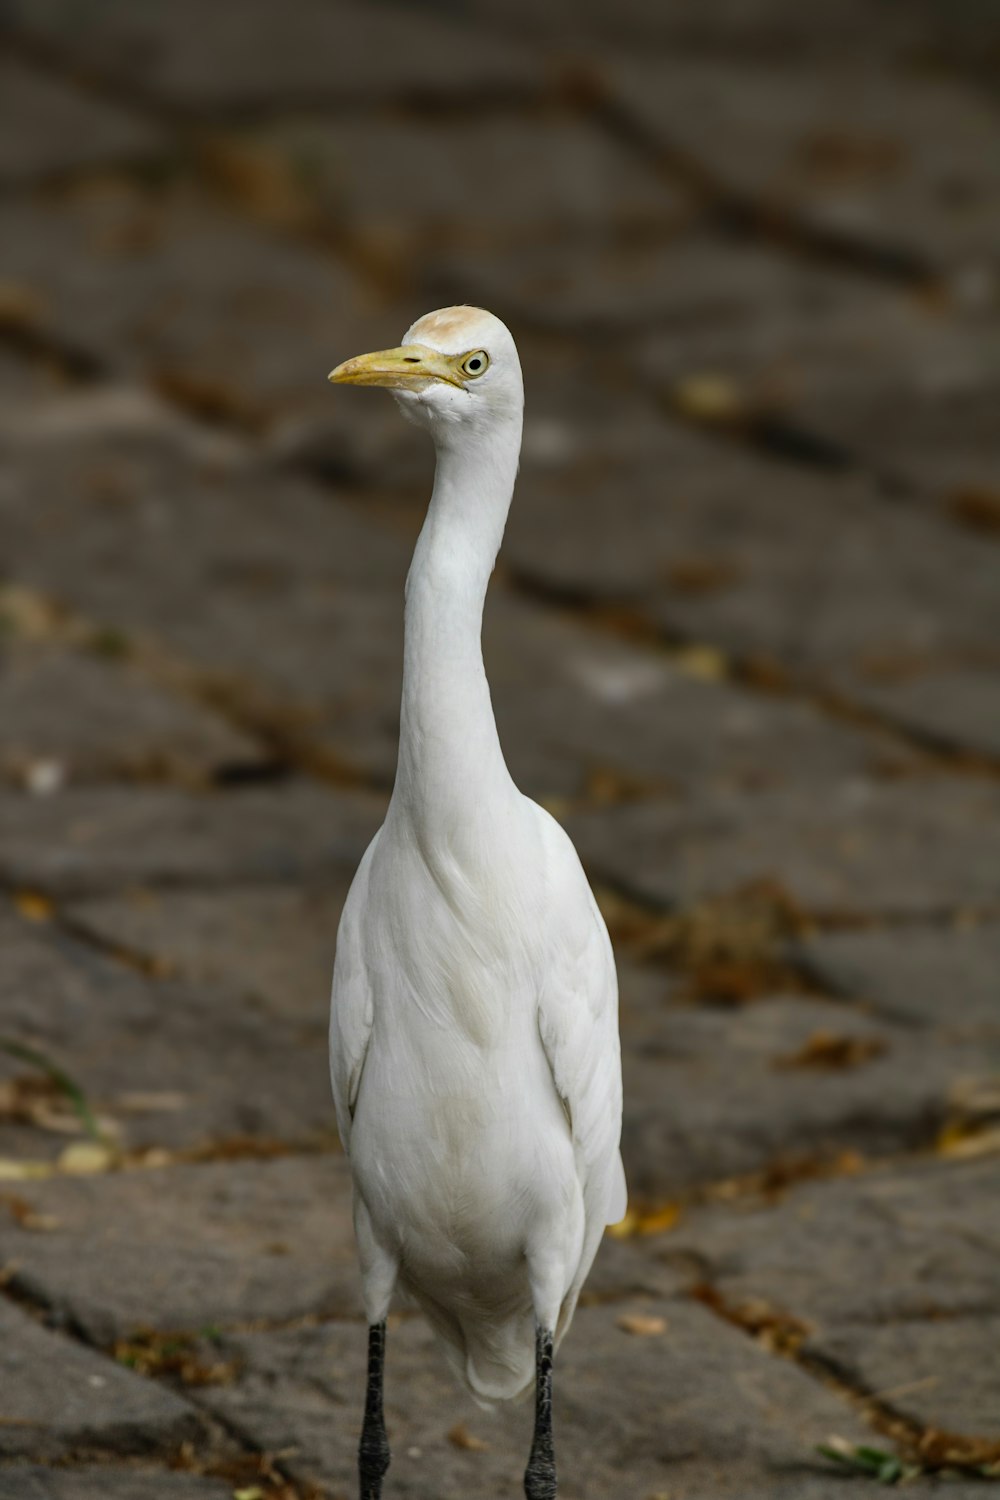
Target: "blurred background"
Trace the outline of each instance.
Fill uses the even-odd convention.
[[[566,1494],[827,1500],[873,1444],[929,1494],[947,1470],[955,1498],[998,1470],[1000,1346],[1000,8],[994,1],[569,0],[0,0],[0,1497],[4,1500],[278,1500],[350,1493],[363,1355],[345,1168],[336,1144],[325,1062],[327,997],[339,906],[392,787],[398,724],[403,582],[432,481],[432,451],[382,394],[330,389],[325,373],[344,357],[397,343],[415,317],[441,304],[482,303],[509,323],[521,351],[528,400],[521,477],[487,612],[484,647],[503,744],[518,783],[561,818],[578,844],[616,942],[621,972],[630,1217],[608,1241],[566,1356],[561,1412]],[[518,1493],[526,1417],[460,1411],[422,1325],[404,1318],[390,1337],[391,1492],[413,1496]]]

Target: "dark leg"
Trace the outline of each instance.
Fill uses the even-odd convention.
[[[557,1500],[557,1482],[552,1429],[552,1392],[553,1334],[550,1330],[536,1328],[536,1400],[533,1442],[524,1480],[526,1500]]]
[[[359,1452],[360,1500],[381,1500],[382,1480],[390,1462],[390,1451],[385,1428],[383,1408],[383,1383],[386,1325],[384,1321],[369,1327],[367,1386],[364,1419]]]

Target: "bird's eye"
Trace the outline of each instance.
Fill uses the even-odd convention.
[[[470,378],[477,378],[485,372],[489,365],[489,357],[485,350],[480,349],[472,352],[465,356],[461,365],[462,372]]]

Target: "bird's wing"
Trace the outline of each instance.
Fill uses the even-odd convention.
[[[332,987],[329,1042],[331,1080],[339,1134],[345,1153],[349,1154],[351,1125],[373,1021],[374,1003],[370,976],[364,953],[362,927],[368,898],[369,870],[379,835],[375,835],[357,870],[345,903],[338,931]]]
[[[617,980],[609,936],[570,839],[553,819],[546,841],[552,866],[552,897],[551,948],[547,958],[544,986],[539,998],[538,1029],[558,1093],[566,1109],[573,1139],[590,1237],[625,1216],[626,1190],[620,1155],[622,1099]]]

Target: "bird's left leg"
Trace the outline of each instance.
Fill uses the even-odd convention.
[[[384,1320],[369,1327],[368,1364],[364,1419],[359,1449],[360,1500],[380,1500],[383,1478],[390,1464],[390,1451],[385,1427],[383,1405],[383,1385],[386,1324]]]
[[[554,1336],[552,1330],[538,1325],[536,1329],[536,1392],[534,1433],[528,1465],[524,1477],[524,1487],[527,1500],[557,1500],[557,1482],[552,1427],[552,1384]]]

